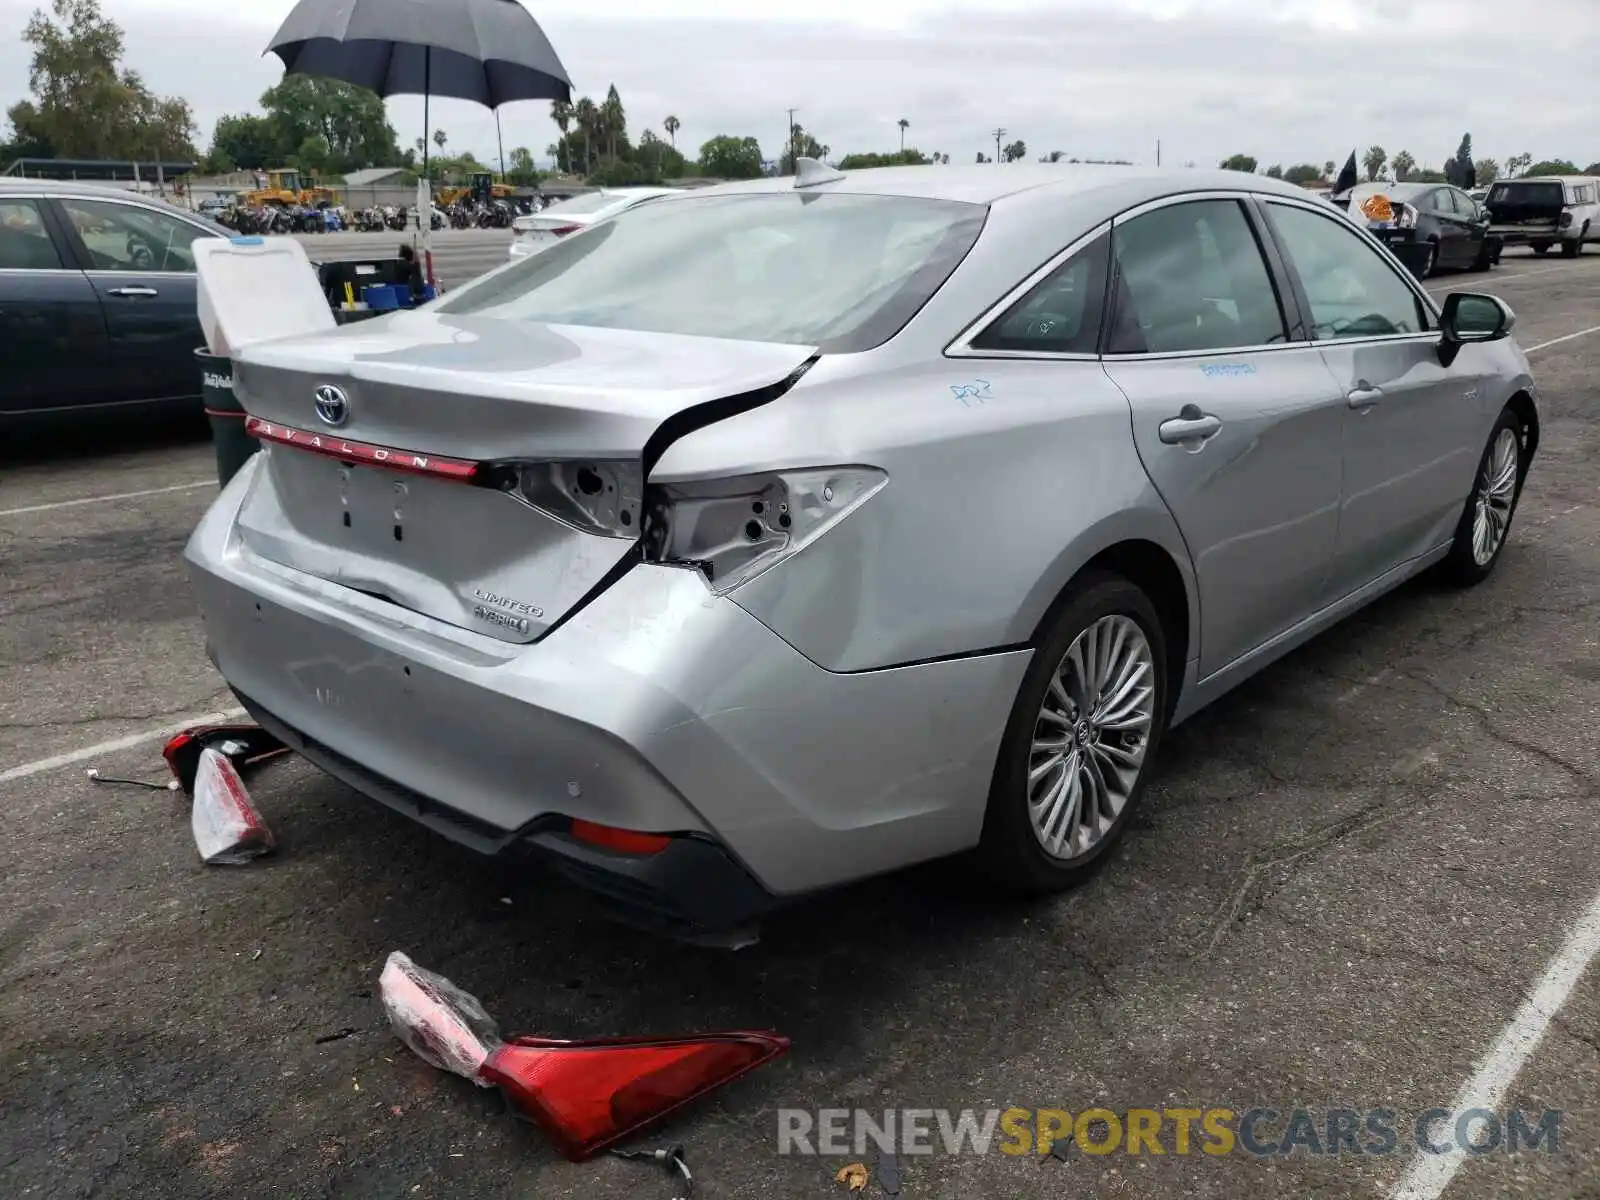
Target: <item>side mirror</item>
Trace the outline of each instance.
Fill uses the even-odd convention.
[[[1452,363],[1463,345],[1495,341],[1508,337],[1515,325],[1516,317],[1511,307],[1498,297],[1479,293],[1455,292],[1447,296],[1440,318],[1441,343],[1440,348],[1441,363],[1447,367]]]

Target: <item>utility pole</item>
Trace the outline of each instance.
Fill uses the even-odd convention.
[[[787,141],[791,158],[794,162],[796,173],[798,169],[797,157],[797,143],[795,131],[796,127],[794,120],[795,115],[800,109],[790,107],[787,111],[788,116],[787,133]]]
[[[1002,127],[993,130],[993,135],[995,140],[996,150],[995,162],[998,164],[1001,160],[1001,141],[1008,131]]]

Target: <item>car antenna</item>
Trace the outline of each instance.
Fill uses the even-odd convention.
[[[815,158],[799,157],[796,161],[796,179],[794,187],[798,189],[845,179],[844,173]]]

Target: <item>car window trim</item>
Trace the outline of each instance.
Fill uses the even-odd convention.
[[[1006,315],[1012,308],[1076,255],[1092,246],[1098,237],[1109,235],[1113,221],[1106,220],[1058,251],[1006,293],[956,336],[943,350],[944,357],[967,358],[1004,358],[1067,361],[1099,361],[1098,352],[1027,350],[976,349],[971,344]],[[1107,291],[1103,294],[1098,319],[1103,330],[1111,273],[1109,262],[1106,274]]]
[[[80,270],[73,265],[77,256],[64,242],[64,237],[46,197],[30,192],[15,191],[0,194],[0,202],[13,201],[31,203],[38,213],[42,224],[61,265],[54,268],[0,268],[0,273],[22,275],[30,277],[48,274],[81,274]]]
[[[1244,189],[1236,190],[1208,189],[1144,202],[1119,214],[1112,219],[1113,241],[1108,272],[1108,302],[1102,325],[1099,358],[1121,362],[1200,357],[1215,355],[1236,356],[1241,354],[1283,349],[1312,340],[1302,314],[1300,293],[1284,287],[1289,280],[1278,275],[1276,268],[1286,264],[1276,263],[1268,245],[1276,252],[1279,245],[1255,222],[1252,202],[1259,194]],[[1277,301],[1285,332],[1285,341],[1232,347],[1210,348],[1199,350],[1145,352],[1118,354],[1109,352],[1107,341],[1113,328],[1121,269],[1115,253],[1115,229],[1147,213],[1181,204],[1216,200],[1232,201],[1238,204],[1253,238]]]
[[[1308,320],[1306,332],[1312,345],[1329,344],[1350,345],[1369,342],[1390,342],[1413,338],[1439,339],[1438,325],[1440,310],[1432,297],[1386,246],[1346,215],[1321,211],[1317,206],[1289,197],[1261,195],[1266,227],[1282,254],[1285,267],[1291,277],[1297,301],[1308,318],[1312,310],[1297,268],[1283,243],[1270,209],[1272,203],[1302,209],[1324,220],[1339,222],[1377,251],[1377,256],[1403,284],[1424,308],[1434,328],[1408,333],[1319,338]]]

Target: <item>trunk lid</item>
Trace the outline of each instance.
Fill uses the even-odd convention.
[[[778,394],[815,353],[811,347],[511,321],[424,311],[341,327],[326,334],[252,345],[237,354],[234,386],[269,452],[237,522],[242,544],[260,557],[442,621],[507,641],[533,642],[605,580],[637,544],[646,453],[660,453],[652,439],[670,418],[675,435]],[[509,463],[562,463],[563,480],[582,478],[583,504],[608,527],[599,532],[561,504],[536,504],[507,479]],[[344,416],[336,422],[339,404],[318,404],[329,388],[338,390]],[[738,397],[738,405],[702,406]],[[549,471],[528,473],[549,483]]]

